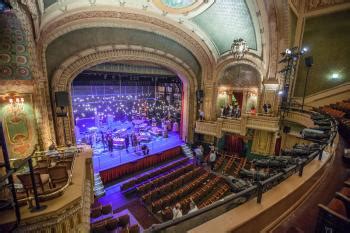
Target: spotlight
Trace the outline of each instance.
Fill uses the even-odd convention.
[[[293,52],[289,49],[286,49],[285,53],[287,54],[291,54]]]
[[[283,89],[282,91],[281,89],[278,93],[278,95],[283,95],[284,93]]]
[[[308,50],[307,46],[306,48],[305,46],[302,50],[303,52],[307,52]]]
[[[338,73],[333,73],[331,77],[333,78],[331,79],[338,79],[340,77]]]

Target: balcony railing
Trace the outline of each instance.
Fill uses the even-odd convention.
[[[255,129],[264,130],[268,131],[275,132],[279,130],[279,118],[270,116],[262,115],[243,115],[239,118],[219,118],[215,121],[197,121],[195,131],[197,133],[219,137],[221,138],[222,132],[227,132],[245,135],[248,128],[251,129]]]

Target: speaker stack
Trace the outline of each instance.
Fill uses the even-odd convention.
[[[69,96],[68,92],[62,91],[58,92],[55,92],[55,100],[56,106],[60,108],[61,110],[61,112],[57,112],[56,115],[58,117],[66,117],[68,116],[67,112],[64,111],[64,108],[69,106]]]
[[[204,91],[202,90],[197,90],[196,94],[197,100],[197,102],[202,103],[203,101],[204,95]]]

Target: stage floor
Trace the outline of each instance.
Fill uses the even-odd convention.
[[[112,153],[108,152],[107,148],[103,149],[102,143],[99,143],[94,146],[93,151],[93,161],[94,171],[97,172],[104,170],[137,160],[144,157],[143,153],[140,149],[136,151],[130,146],[127,152],[126,149],[115,149]],[[180,137],[178,133],[169,132],[168,138],[158,137],[150,142],[148,143],[141,143],[143,144],[147,144],[150,150],[149,155],[161,152],[172,148],[184,144]]]

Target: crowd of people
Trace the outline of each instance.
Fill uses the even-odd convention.
[[[202,145],[198,145],[194,150],[195,158],[195,164],[198,165],[198,166],[203,164],[204,162],[204,149]],[[209,159],[209,163],[211,170],[214,170],[214,166],[217,158],[217,153],[214,145],[210,145]]]
[[[220,116],[223,117],[230,117],[239,118],[241,115],[241,110],[239,106],[239,105],[232,106],[234,105],[230,104],[227,104],[225,108],[225,106],[221,106],[220,111],[221,109],[221,113]]]
[[[124,145],[127,152],[129,152],[129,148],[130,144],[131,141],[131,145],[134,149],[134,153],[135,152],[139,150],[139,146],[141,149],[143,154],[144,155],[148,155],[150,151],[148,146],[145,144],[141,146],[141,148],[140,146],[140,142],[138,141],[137,136],[135,133],[131,133],[129,136],[129,134],[125,135],[124,140]],[[114,148],[114,146],[113,137],[111,133],[104,134],[101,130],[101,140],[103,145],[104,151],[107,145],[108,151],[108,152],[112,153]]]

